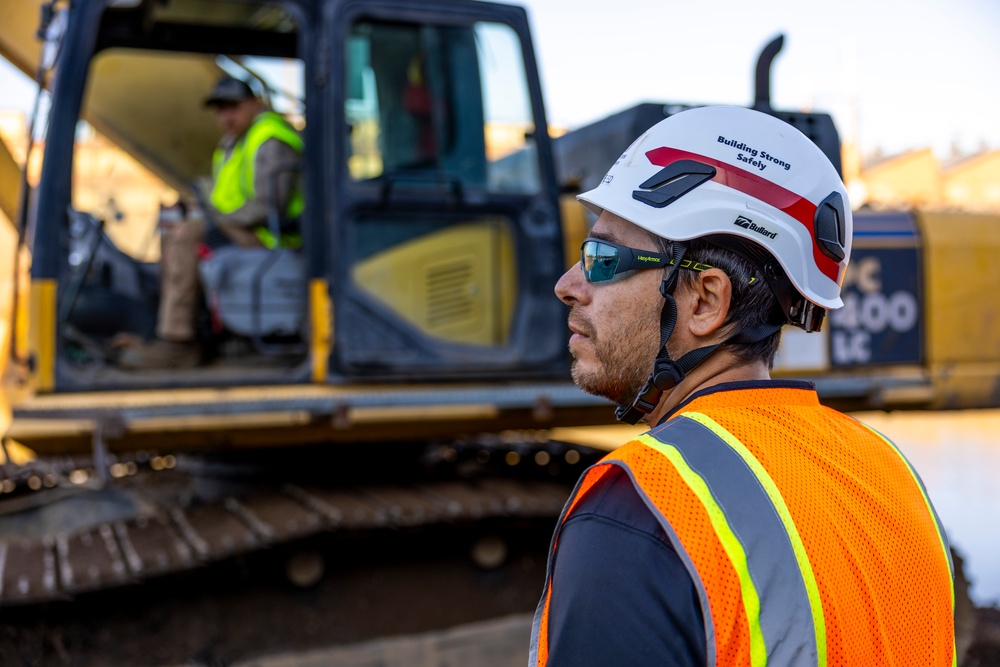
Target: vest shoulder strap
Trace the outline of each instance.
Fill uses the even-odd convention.
[[[298,152],[302,151],[304,147],[303,140],[295,129],[280,115],[272,111],[267,111],[260,114],[248,130],[245,139],[245,149],[251,157],[261,145],[271,138],[275,138],[289,145]]]
[[[825,627],[819,589],[805,549],[776,484],[744,445],[719,425],[701,413],[686,413],[638,438],[640,445],[621,450],[623,463],[681,556],[687,560],[692,577],[704,596],[703,605],[712,616],[725,615],[736,601],[744,619],[717,618],[710,625],[717,633],[744,622],[751,664],[825,664]],[[718,649],[741,641],[736,637],[716,636]],[[690,548],[703,543],[704,549]]]

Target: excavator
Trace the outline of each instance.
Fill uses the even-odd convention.
[[[47,117],[34,128],[43,163],[37,181],[24,188],[15,228],[18,278],[4,357],[11,392],[30,395],[15,405],[9,437],[38,457],[4,472],[10,515],[0,547],[0,606],[40,604],[158,578],[332,533],[352,536],[431,526],[495,523],[506,541],[515,543],[524,522],[552,523],[574,477],[595,455],[588,448],[546,437],[551,428],[607,422],[604,403],[579,391],[568,379],[564,311],[550,291],[564,267],[564,244],[552,155],[525,12],[515,7],[470,3],[157,1],[44,5],[38,79],[49,102]],[[155,233],[179,217],[208,214],[197,193],[220,133],[202,99],[224,72],[245,79],[295,126],[306,144],[300,163],[286,165],[302,183],[301,250],[223,248],[202,263],[206,297],[199,332],[211,357],[196,369],[132,370],[117,366],[113,336],[151,337],[158,296],[158,265],[125,252],[112,238],[119,218],[136,216],[125,190],[100,201],[73,177],[86,165],[77,140],[81,132],[97,132],[147,168],[160,197],[145,228]],[[103,494],[114,494],[115,510],[83,511]],[[30,290],[23,289],[24,256],[30,247]],[[13,41],[3,49],[18,64],[21,44]],[[501,142],[503,128],[515,127],[514,139]],[[34,517],[30,532],[23,528],[25,512]],[[4,34],[27,39],[36,31]]]
[[[526,12],[519,7],[466,0],[53,0],[10,0],[0,32],[0,54],[37,80],[43,105],[30,124],[26,164],[40,157],[38,173],[23,172],[0,141],[0,306],[2,469],[0,477],[0,610],[64,604],[268,552],[287,554],[287,577],[298,585],[315,584],[329,559],[309,547],[321,536],[354,546],[393,531],[407,535],[401,554],[445,525],[467,537],[477,566],[497,570],[530,536],[543,564],[549,530],[578,474],[604,450],[628,439],[606,402],[580,392],[569,379],[564,308],[550,292],[592,223],[571,194],[597,183],[621,146],[682,105],[646,103],[559,137],[550,137]],[[845,306],[820,334],[785,334],[774,375],[814,380],[823,400],[842,409],[948,408],[1000,406],[1000,337],[992,291],[1000,281],[1000,226],[994,218],[948,212],[858,212],[854,256],[845,284]],[[299,130],[305,145],[300,162],[286,166],[302,184],[301,249],[220,250],[201,263],[205,295],[196,327],[209,358],[196,368],[133,371],[116,364],[116,337],[154,335],[160,269],[145,251],[170,224],[210,213],[198,196],[220,133],[201,101],[222,73],[244,80]],[[152,189],[108,193],[80,178],[91,166],[79,138],[101,135],[146,170]],[[801,128],[840,165],[839,140],[830,115],[771,109],[767,71],[781,44],[775,41],[760,55],[756,107]],[[142,238],[126,242],[120,228],[130,225]],[[287,222],[271,210],[274,232]]]

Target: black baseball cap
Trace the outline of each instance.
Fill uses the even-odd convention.
[[[231,103],[238,102],[243,100],[256,98],[255,94],[247,83],[229,76],[224,76],[218,81],[213,89],[211,94],[204,102],[204,106],[208,107],[226,103]]]

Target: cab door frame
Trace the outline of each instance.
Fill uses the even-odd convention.
[[[565,343],[565,311],[551,291],[563,268],[563,247],[558,205],[558,192],[541,91],[526,13],[521,7],[446,0],[431,0],[417,5],[397,0],[332,0],[327,6],[323,33],[338,47],[330,49],[331,83],[327,94],[330,132],[326,144],[327,173],[336,192],[327,214],[331,223],[327,245],[331,261],[327,272],[336,315],[331,365],[341,377],[380,379],[448,379],[502,377],[566,378],[569,364]],[[517,270],[518,298],[507,344],[498,347],[474,346],[439,341],[401,325],[396,345],[408,347],[410,357],[380,362],[378,353],[359,350],[364,334],[358,327],[378,328],[379,323],[359,324],[357,304],[364,298],[352,283],[352,227],[362,214],[379,208],[370,184],[362,186],[352,180],[347,168],[348,120],[345,112],[347,59],[346,46],[353,25],[360,20],[405,24],[470,27],[479,22],[500,23],[510,28],[520,42],[526,86],[530,100],[540,187],[536,194],[515,196],[484,192],[455,194],[461,187],[444,180],[424,193],[409,191],[395,211],[405,208],[426,215],[463,212],[471,216],[498,214],[508,216],[513,234]],[[392,205],[382,202],[383,210],[392,213]]]

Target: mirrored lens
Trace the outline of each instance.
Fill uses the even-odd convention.
[[[613,279],[619,260],[618,250],[614,247],[597,241],[587,241],[582,245],[581,256],[581,261],[586,279],[590,282],[601,282]]]

